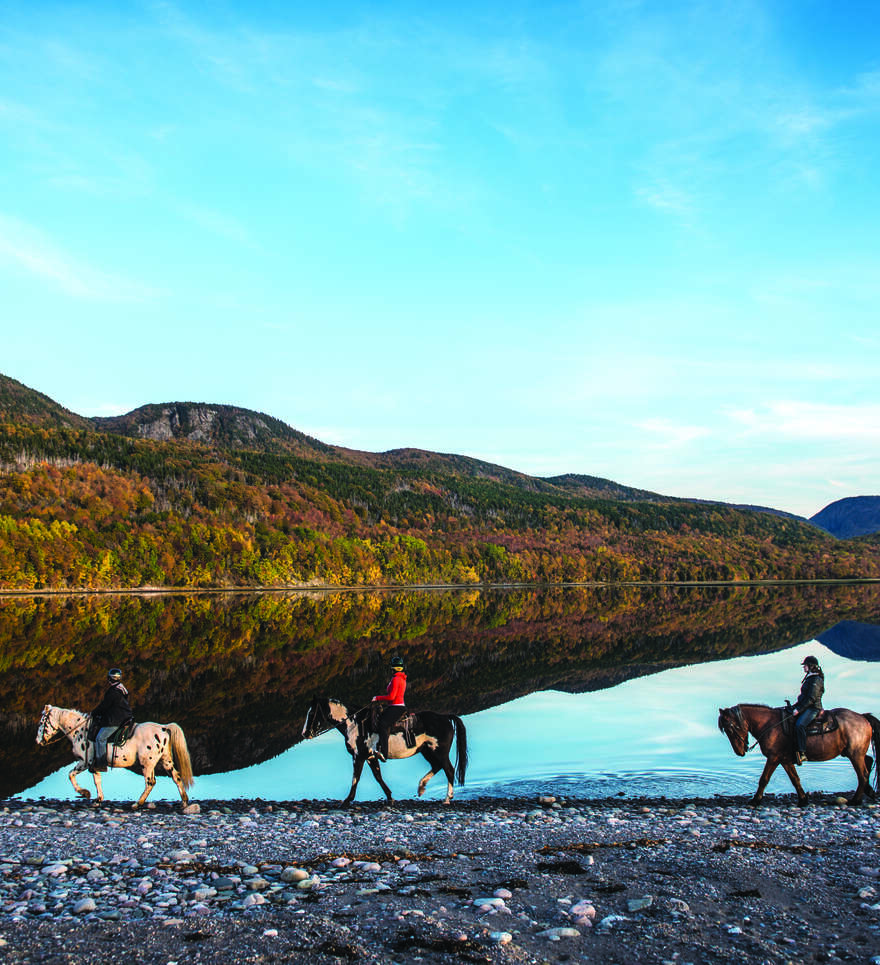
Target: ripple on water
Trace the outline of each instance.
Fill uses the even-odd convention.
[[[607,771],[593,774],[548,776],[544,778],[489,782],[478,785],[471,785],[456,794],[460,797],[527,797],[542,793],[550,786],[558,796],[594,798],[627,797],[657,797],[664,796],[673,798],[706,797],[716,794],[731,795],[752,794],[755,788],[754,776],[732,768],[724,768],[710,771],[690,770],[679,768],[656,768],[649,770]]]

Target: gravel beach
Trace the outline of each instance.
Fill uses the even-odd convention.
[[[343,810],[327,802],[199,801],[186,812],[161,802],[138,813],[118,805],[63,801],[7,801],[0,805],[0,960],[12,963],[169,963],[531,962],[683,963],[880,961],[880,807],[846,807],[837,796],[819,796],[803,810],[781,795],[756,811],[740,798],[701,800],[562,800],[549,795],[529,800],[474,799],[450,805],[405,801],[391,807],[370,802]]]

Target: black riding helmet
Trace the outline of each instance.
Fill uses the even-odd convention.
[[[819,667],[819,663],[816,657],[811,655],[807,655],[802,662],[802,666],[806,668],[810,668],[812,667],[818,669]]]
[[[108,680],[113,683],[121,681],[122,677],[122,671],[118,668],[113,668],[108,671]]]
[[[403,659],[398,655],[394,655],[391,660],[391,667],[394,672],[403,671],[404,667]]]

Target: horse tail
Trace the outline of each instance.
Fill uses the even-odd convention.
[[[457,755],[456,766],[456,777],[459,784],[463,785],[465,781],[465,776],[468,763],[468,754],[466,729],[463,721],[459,716],[451,716],[454,725],[456,737],[456,751]]]
[[[193,776],[192,765],[184,733],[178,724],[174,723],[164,725],[170,736],[172,756],[175,767],[179,774],[184,787],[188,790],[193,784]]]
[[[873,714],[864,714],[864,716],[871,726],[872,730],[872,747],[875,764],[874,769],[874,779],[875,791],[880,792],[880,761],[878,761],[878,746],[880,746],[880,721]]]

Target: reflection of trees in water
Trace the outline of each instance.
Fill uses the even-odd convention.
[[[42,597],[0,599],[0,688],[3,765],[0,792],[9,794],[31,785],[67,761],[64,748],[38,749],[33,739],[43,703],[90,709],[100,699],[108,666],[123,666],[138,718],[180,722],[186,732],[198,774],[255,764],[287,749],[296,739],[312,695],[336,695],[352,706],[365,703],[385,685],[391,651],[404,654],[410,679],[408,697],[412,706],[459,714],[471,713],[538,690],[588,691],[673,666],[776,650],[810,639],[842,619],[880,622],[880,597],[875,586],[796,586],[767,587],[576,587],[274,594]]]

